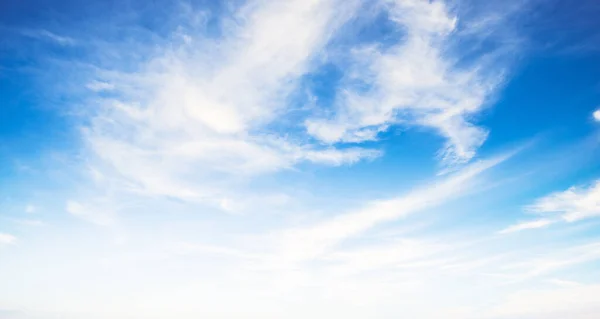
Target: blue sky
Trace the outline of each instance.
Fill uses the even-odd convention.
[[[137,318],[395,318],[518,319],[559,318],[590,319],[600,312],[600,27],[598,1],[546,0],[470,1],[375,0],[99,1],[1,1],[0,7],[0,318],[22,319]]]

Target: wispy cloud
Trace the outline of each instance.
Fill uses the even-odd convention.
[[[548,195],[538,199],[532,204],[525,207],[525,212],[546,217],[529,221],[520,222],[504,229],[498,232],[501,234],[505,234],[534,229],[543,228],[559,222],[574,222],[589,218],[600,216],[600,181],[596,181],[585,187],[572,187],[564,191],[552,193]]]
[[[21,32],[26,36],[34,38],[41,40],[50,41],[59,45],[64,46],[72,46],[77,44],[76,40],[70,37],[56,34],[47,30],[42,29],[40,30],[28,30]]]
[[[592,182],[588,187],[572,187],[565,191],[553,193],[537,200],[535,203],[527,207],[527,211],[536,214],[545,215],[552,214],[557,215],[565,221],[569,222],[573,222],[588,218],[600,216],[600,180]]]
[[[399,1],[386,1],[385,7],[396,27],[406,31],[404,38],[389,48],[379,45],[371,45],[353,50],[353,63],[346,67],[351,69],[347,79],[348,85],[339,89],[339,96],[334,113],[325,118],[313,117],[305,122],[309,133],[326,143],[367,141],[377,139],[378,134],[396,125],[430,127],[448,140],[440,154],[446,164],[458,164],[468,162],[487,138],[487,130],[474,124],[472,119],[484,106],[503,80],[504,65],[493,60],[494,53],[490,52],[472,60],[469,66],[460,66],[458,62],[461,58],[452,54],[449,48],[465,34],[459,32],[458,17],[454,15],[445,3],[440,1]],[[478,36],[489,31],[491,23],[478,29],[468,28]]]
[[[508,227],[500,231],[499,233],[502,234],[512,233],[524,230],[534,229],[547,227],[548,226],[554,223],[556,221],[549,219],[537,219],[539,220],[527,221],[518,223],[514,225]]]
[[[137,61],[142,67],[133,73],[110,69],[108,81],[93,80],[92,90],[106,90],[110,86],[113,96],[101,100],[99,110],[91,116],[91,124],[84,129],[84,138],[87,144],[87,157],[97,177],[110,181],[114,189],[151,196],[166,196],[188,201],[203,202],[219,207],[225,198],[231,197],[225,185],[228,179],[274,172],[291,168],[300,162],[338,166],[380,156],[380,150],[356,147],[336,148],[311,143],[301,137],[270,130],[276,120],[289,111],[288,95],[295,89],[300,77],[312,68],[313,60],[337,29],[354,14],[358,3],[345,1],[341,11],[337,9],[340,2],[336,0],[310,1],[267,2],[243,7],[228,20],[231,26],[226,32],[227,36],[217,41],[205,38],[201,29],[180,31],[159,54]],[[186,35],[186,41],[179,41],[182,32]]]
[[[349,212],[306,228],[294,229],[285,231],[277,242],[282,244],[281,250],[283,258],[295,261],[316,258],[346,239],[356,236],[379,224],[393,221],[425,209],[434,207],[461,195],[469,189],[470,182],[480,174],[502,162],[510,156],[506,154],[501,156],[476,163],[450,177],[409,193],[401,197],[369,203],[362,209],[353,212]]]
[[[106,82],[95,80],[86,85],[87,88],[93,91],[99,92],[102,91],[110,91],[115,89],[115,87],[113,84]]]

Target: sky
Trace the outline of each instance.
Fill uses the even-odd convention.
[[[0,2],[0,319],[307,318],[593,319],[600,313],[600,19],[600,2],[592,0],[235,0],[217,1],[5,0]]]

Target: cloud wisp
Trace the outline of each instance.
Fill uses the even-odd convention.
[[[553,193],[539,199],[533,204],[527,207],[527,211],[534,214],[545,215],[556,215],[567,222],[573,222],[589,218],[600,216],[600,181],[596,180],[586,187],[572,187],[562,192]]]
[[[376,140],[379,133],[397,125],[430,127],[447,140],[440,154],[445,164],[464,164],[474,157],[477,150],[486,140],[487,130],[474,124],[472,118],[483,109],[503,81],[504,64],[494,61],[495,52],[488,52],[473,60],[468,66],[460,66],[461,57],[453,54],[450,48],[457,42],[463,40],[459,22],[462,17],[457,17],[445,3],[440,1],[386,1],[385,7],[394,25],[407,31],[403,39],[390,47],[377,44],[355,48],[352,52],[352,62],[347,79],[348,85],[339,89],[339,96],[334,113],[325,118],[309,118],[306,123],[308,132],[325,143],[348,142],[358,142]],[[489,32],[483,26],[480,32]]]
[[[41,30],[26,30],[22,31],[22,34],[28,37],[46,41],[62,46],[73,46],[77,44],[77,41],[73,38],[67,36],[61,35],[43,29]]]
[[[498,232],[501,234],[505,234],[517,232],[525,230],[543,228],[548,226],[554,223],[556,221],[549,219],[537,219],[539,220],[527,221],[521,222],[514,225],[512,225]]]
[[[526,213],[542,216],[535,220],[519,222],[504,229],[498,232],[501,234],[505,234],[534,229],[544,228],[556,223],[563,222],[571,223],[600,216],[600,181],[596,180],[587,186],[574,186],[564,191],[552,193],[538,199],[532,204],[525,207],[524,209]]]

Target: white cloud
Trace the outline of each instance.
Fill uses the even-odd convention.
[[[596,121],[600,122],[600,109],[597,110],[593,112],[593,117]]]
[[[529,221],[518,223],[514,225],[512,225],[504,229],[499,232],[500,234],[504,234],[516,232],[524,230],[534,229],[547,227],[555,222],[554,220],[546,219],[539,219],[537,220]]]
[[[587,187],[572,187],[565,191],[553,193],[537,200],[535,203],[527,207],[528,212],[542,215],[555,214],[559,215],[562,219],[568,222],[573,222],[588,218],[600,216],[600,180],[597,180]]]
[[[0,246],[5,245],[13,244],[15,243],[17,239],[12,235],[4,233],[0,233]]]
[[[260,2],[240,8],[227,24],[226,37],[216,40],[206,39],[201,29],[179,30],[159,54],[138,61],[141,67],[133,73],[116,70],[101,73],[107,82],[90,82],[92,90],[105,90],[109,87],[118,98],[101,99],[98,112],[92,112],[90,124],[83,129],[88,149],[87,159],[94,171],[115,190],[153,196],[167,196],[184,200],[208,203],[219,207],[223,200],[233,198],[227,180],[286,170],[301,162],[338,166],[376,157],[382,152],[370,149],[325,147],[307,142],[305,138],[270,130],[270,126],[290,109],[288,98],[302,75],[311,70],[315,58],[338,28],[353,15],[358,2],[331,0],[308,1],[296,0],[284,2]],[[181,43],[177,40],[183,32],[189,39]]]
[[[115,89],[115,88],[114,84],[102,81],[94,80],[87,84],[86,87],[91,90],[94,91],[98,92],[103,91],[110,91]]]
[[[402,264],[407,267],[426,267],[439,262],[434,260],[422,260],[420,258],[445,251],[446,243],[424,240],[398,239],[388,243],[349,248],[341,245],[347,241],[355,240],[377,226],[390,223],[443,204],[473,191],[478,177],[511,157],[515,152],[509,152],[492,158],[476,162],[451,175],[397,197],[389,199],[371,201],[364,204],[362,208],[345,212],[333,217],[320,220],[311,225],[278,230],[266,235],[258,235],[258,240],[246,240],[242,246],[250,245],[243,249],[192,244],[175,245],[173,251],[184,254],[192,253],[197,254],[222,255],[247,260],[252,258],[251,267],[273,271],[287,271],[288,266],[293,269],[304,262],[317,261],[336,264],[325,268],[339,275],[344,275],[393,266],[398,267]]]
[[[28,30],[21,32],[25,35],[34,38],[42,40],[48,40],[62,46],[72,46],[78,43],[76,40],[70,37],[56,34],[47,30],[41,29],[43,30],[35,30],[37,31]]]
[[[431,127],[448,141],[440,154],[446,164],[465,163],[471,159],[487,137],[487,130],[472,124],[471,117],[482,109],[488,99],[503,80],[503,69],[490,62],[490,55],[479,59],[475,57],[473,64],[467,67],[457,65],[458,57],[449,55],[449,45],[454,41],[460,41],[457,30],[457,19],[442,1],[414,1],[399,0],[386,2],[390,16],[398,29],[405,30],[406,34],[401,41],[390,48],[371,46],[353,51],[355,62],[347,67],[351,69],[348,87],[340,89],[335,114],[328,118],[315,117],[306,121],[308,133],[327,143],[364,141],[376,139],[378,133],[396,124]],[[357,81],[361,84],[353,86]],[[365,92],[365,86],[370,88]]]

